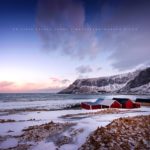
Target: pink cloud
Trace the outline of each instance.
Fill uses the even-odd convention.
[[[0,92],[8,92],[13,90],[15,86],[15,83],[14,82],[6,81],[0,81]]]
[[[1,81],[0,84],[0,91],[1,93],[12,92],[56,92],[66,87],[70,82],[69,80],[65,79],[60,79],[55,77],[51,77],[50,79],[44,82],[34,83],[31,82],[19,84],[14,82],[5,81]]]
[[[4,88],[14,85],[14,82],[5,81],[1,81],[0,84],[0,89],[3,88]]]

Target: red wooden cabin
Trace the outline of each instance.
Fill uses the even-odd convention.
[[[97,101],[93,103],[91,102],[87,102],[81,103],[81,107],[85,109],[94,109],[109,108],[122,108],[122,106],[118,101],[112,100],[108,100],[104,99],[106,100],[97,100]]]
[[[141,106],[141,104],[136,102],[133,104],[134,108],[140,108]]]
[[[127,98],[113,98],[113,100],[115,100],[119,102],[121,105],[122,103],[122,108],[126,108],[130,109],[131,108],[135,108],[135,102],[134,102],[131,100]]]
[[[91,109],[100,109],[101,108],[99,104],[97,104],[90,102],[83,102],[85,103],[81,103],[81,106],[82,108],[90,110]]]
[[[118,101],[114,101],[111,106],[111,108],[122,108],[122,103],[121,105]]]
[[[150,98],[138,98],[136,99],[136,103],[137,103],[144,106],[150,106]]]
[[[100,109],[102,107],[99,105],[100,103],[103,99],[99,98],[94,102],[85,102],[81,103],[81,107],[85,109]]]
[[[103,108],[121,108],[122,106],[118,101],[112,100],[108,100],[104,99],[106,100],[101,101],[100,105],[102,109]]]

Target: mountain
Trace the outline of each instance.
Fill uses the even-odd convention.
[[[94,93],[110,93],[129,94],[149,94],[150,92],[150,67],[145,69],[140,70],[136,70],[136,71],[119,75],[112,76],[106,77],[91,78],[83,79],[78,79],[73,82],[70,86],[63,90],[58,93],[65,94],[71,94]]]
[[[120,90],[121,93],[126,92],[128,92],[133,94],[135,93],[136,95],[136,93],[140,94],[144,94],[149,93],[150,95],[150,68],[147,68],[139,72],[139,74],[132,80],[126,84],[126,86],[121,89]]]

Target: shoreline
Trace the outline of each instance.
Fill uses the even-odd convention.
[[[82,146],[86,142],[86,138],[98,128],[96,127],[104,127],[113,122],[113,120],[121,118],[131,117],[144,115],[145,116],[150,115],[149,107],[144,107],[136,109],[129,110],[121,109],[113,109],[89,110],[63,110],[55,112],[56,111],[45,111],[37,112],[39,111],[25,112],[0,116],[1,121],[0,126],[0,148],[4,150],[10,150],[27,149],[25,150],[31,149],[35,150],[36,149],[40,149],[43,147],[48,147],[44,150],[49,150],[48,146],[52,147],[52,150],[57,148],[59,150],[67,150],[68,148],[72,150],[76,150]],[[31,138],[33,140],[28,140]]]

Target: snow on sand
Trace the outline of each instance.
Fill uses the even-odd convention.
[[[69,110],[47,111],[42,111],[22,112],[17,114],[7,115],[1,115],[0,118],[3,123],[0,123],[0,149],[6,149],[14,147],[13,149],[35,149],[39,150],[44,148],[44,150],[54,149],[65,150],[76,150],[83,145],[89,135],[90,134],[99,127],[104,127],[109,124],[115,119],[122,117],[145,115],[150,115],[150,107],[143,107],[138,109],[126,110],[121,110],[123,109],[118,110],[114,109],[115,110],[101,110],[97,111],[97,110],[92,111],[88,110]],[[16,120],[12,122],[8,120]]]

